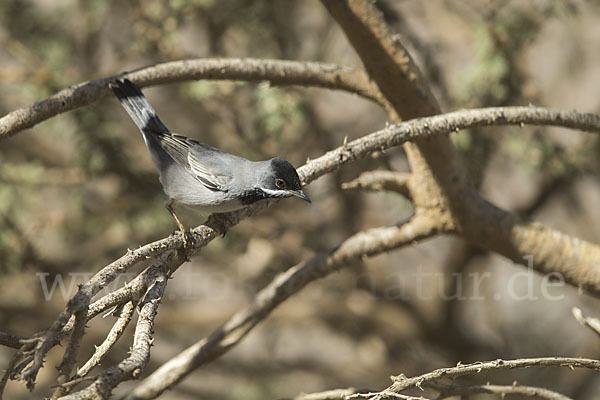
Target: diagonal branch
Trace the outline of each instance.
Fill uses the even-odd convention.
[[[75,315],[74,327],[71,333],[68,344],[65,350],[62,362],[58,367],[59,375],[56,382],[60,385],[67,382],[70,378],[76,361],[80,345],[83,338],[87,319],[87,305],[86,307],[78,311]],[[59,386],[56,389],[51,398],[53,400],[63,396],[68,393],[68,388]]]
[[[89,386],[82,390],[63,397],[64,400],[103,399],[108,399],[116,386],[123,381],[138,378],[142,372],[150,358],[150,351],[153,341],[153,328],[158,308],[166,287],[167,281],[167,274],[163,271],[156,278],[148,290],[140,305],[139,317],[136,326],[131,354],[117,365],[110,368],[105,371]]]
[[[583,314],[582,310],[573,306],[572,313],[575,319],[583,326],[585,326],[598,335],[600,335],[600,319],[592,317],[587,317]]]
[[[135,308],[137,303],[133,301],[128,301],[123,307],[117,320],[109,332],[101,345],[97,347],[95,352],[89,360],[81,367],[77,371],[77,373],[71,380],[85,377],[97,364],[98,366],[108,352],[116,343],[123,333],[125,329],[131,320],[135,311]]]
[[[315,62],[304,62],[280,60],[248,59],[191,59],[158,64],[122,74],[81,83],[62,90],[49,98],[9,113],[0,119],[0,140],[13,135],[36,124],[54,116],[92,103],[112,93],[107,87],[107,83],[117,78],[127,77],[142,87],[177,82],[203,79],[222,80],[267,81],[274,85],[287,85],[310,86],[347,91],[382,104],[386,104],[376,86],[372,84],[363,70],[359,69]]]

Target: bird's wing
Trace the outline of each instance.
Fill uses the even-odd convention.
[[[231,173],[226,167],[223,157],[226,153],[212,147],[183,136],[169,133],[158,135],[161,146],[176,162],[185,168],[199,181],[206,187],[211,190],[218,191],[228,191],[224,186],[232,179]]]

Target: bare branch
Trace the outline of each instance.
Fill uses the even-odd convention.
[[[416,138],[442,134],[473,126],[513,124],[546,124],[587,130],[596,132],[600,131],[600,119],[597,115],[555,111],[534,107],[509,107],[474,110],[466,110],[410,121],[397,125],[391,126],[343,145],[308,163],[298,169],[299,174],[305,184],[352,161],[359,159],[373,152],[392,147]],[[46,353],[61,340],[65,326],[71,321],[72,315],[87,306],[90,299],[120,274],[125,272],[140,261],[181,247],[183,243],[182,236],[178,233],[167,238],[148,244],[128,253],[102,269],[87,282],[80,286],[78,291],[50,328],[33,339],[36,343],[35,351],[26,357],[34,359],[32,364],[23,362],[15,367],[17,377],[28,382],[34,382]],[[249,207],[228,214],[213,214],[205,224],[195,228],[192,232],[195,240],[194,251],[198,250],[242,220],[269,205],[274,201],[263,201]],[[578,286],[585,286],[594,289],[600,288],[600,279],[594,271],[583,268],[579,272],[572,267],[586,263],[576,262],[562,263],[570,268],[564,273],[567,281]],[[586,251],[576,251],[574,255],[583,254],[589,257],[586,261],[600,260],[600,249],[590,243],[571,239],[565,235],[558,236],[550,230],[550,239],[572,240],[571,248],[585,247]],[[122,304],[132,299],[126,294],[127,289],[108,296],[102,308],[108,304]],[[179,257],[178,262],[172,265],[173,271],[184,262],[184,257]],[[540,234],[545,231],[537,224],[534,229]],[[92,315],[99,310],[92,305]]]
[[[365,0],[321,0],[321,3],[325,6],[337,23],[343,30],[346,36],[365,66],[370,76],[377,84],[384,96],[393,106],[395,111],[404,119],[409,119],[422,116],[435,114],[439,112],[439,108],[421,72],[406,49],[402,47],[399,39],[385,22],[380,12],[372,1]]]
[[[409,184],[410,174],[398,172],[381,170],[371,171],[362,173],[359,177],[351,181],[342,184],[342,189],[346,190],[351,189],[362,189],[372,191],[381,191],[383,190],[396,192],[409,199],[411,198]]]
[[[70,339],[66,347],[62,361],[58,368],[59,370],[59,375],[56,381],[59,385],[66,382],[70,379],[73,368],[76,362],[79,349],[84,333],[87,320],[87,305],[86,307],[76,312],[75,315],[74,327],[71,333]],[[58,386],[52,396],[52,400],[56,399],[63,396],[68,393],[69,388]]]
[[[505,370],[518,368],[549,367],[586,368],[600,371],[600,360],[587,359],[583,358],[553,357],[547,357],[543,358],[532,358],[508,360],[497,359],[493,361],[479,362],[463,365],[460,364],[454,367],[438,369],[428,373],[407,379],[404,375],[393,377],[394,383],[383,392],[393,392],[398,393],[411,388],[426,386],[431,382],[435,382],[445,378],[456,378],[461,376],[478,374],[482,372]],[[374,399],[380,400],[384,397],[375,396]]]
[[[114,388],[122,381],[137,378],[141,373],[145,367],[150,357],[150,350],[153,340],[153,327],[159,304],[162,298],[167,282],[167,275],[164,271],[156,277],[156,279],[150,287],[140,305],[139,317],[136,326],[133,344],[130,356],[125,359],[118,364],[104,371],[91,385],[84,389],[61,398],[67,400],[98,399],[108,399]]]
[[[344,400],[346,397],[356,393],[356,390],[353,388],[348,388],[346,389],[337,389],[325,391],[324,392],[312,393],[307,394],[303,393],[299,395],[294,397],[293,400]]]
[[[443,399],[458,395],[467,395],[475,393],[492,394],[498,394],[503,398],[508,395],[517,395],[529,397],[536,397],[549,400],[572,400],[572,399],[562,394],[543,388],[529,386],[513,385],[493,385],[489,384],[483,385],[461,386],[434,384],[431,387],[441,391],[441,395],[437,399]]]
[[[190,59],[159,64],[122,74],[81,83],[62,90],[49,98],[35,103],[30,106],[16,110],[0,118],[0,140],[15,134],[53,116],[90,104],[110,94],[107,84],[116,78],[129,78],[141,87],[177,82],[203,79],[222,80],[267,81],[274,85],[289,85],[310,86],[348,91],[377,102],[385,104],[376,86],[372,84],[363,70],[323,63],[254,59]]]
[[[571,285],[584,288],[593,293],[600,293],[600,269],[596,268],[600,261],[600,248],[596,245],[545,227],[537,222],[523,221],[518,216],[497,208],[484,199],[469,185],[461,189],[461,201],[456,204],[457,209],[453,210],[448,218],[444,213],[450,212],[440,205],[434,208],[440,210],[440,218],[446,232],[455,232],[474,244],[486,249],[495,251],[518,263],[525,263],[523,256],[528,255],[532,257],[534,269],[543,273],[559,272]],[[420,118],[386,128],[348,143],[303,166],[300,171],[306,181],[310,181],[345,164],[376,150],[389,148],[408,141],[451,132],[477,126],[508,125],[543,125],[573,128],[596,133],[600,132],[600,116],[593,114],[559,111],[535,107],[501,107],[458,111],[431,117]],[[419,187],[411,187],[411,193],[417,209],[431,209],[419,202]]]
[[[175,248],[182,243],[182,239],[176,240],[172,236],[166,239],[149,244],[139,249],[129,252],[124,256],[105,267],[84,284],[80,285],[76,294],[69,301],[66,308],[48,330],[36,335],[32,340],[36,342],[34,351],[25,360],[15,367],[16,378],[25,381],[28,387],[33,388],[38,371],[42,367],[44,358],[48,351],[59,343],[63,336],[63,330],[71,320],[71,316],[87,308],[91,298],[121,273],[125,272],[138,262],[150,255],[156,255]],[[24,362],[31,357],[32,363]],[[182,258],[177,267],[183,262]],[[69,325],[67,330],[71,329]]]
[[[439,209],[441,221],[448,231],[455,231],[472,244],[498,253],[518,263],[524,263],[523,256],[529,256],[535,269],[543,273],[560,272],[566,281],[600,294],[600,271],[597,267],[600,256],[600,249],[593,244],[585,243],[536,223],[522,220],[518,216],[502,210],[485,200],[470,183],[461,168],[452,145],[446,136],[439,136],[430,140],[415,138],[414,143],[406,144],[405,149],[414,176],[413,201],[417,209]],[[403,45],[400,37],[393,32],[374,3],[368,0],[321,0],[344,32],[361,59],[369,75],[396,111],[389,116],[395,121],[439,113],[439,107],[411,56]],[[596,131],[598,117],[590,114],[583,123],[585,130]],[[555,125],[552,121],[540,121],[536,123]]]
[[[571,398],[556,392],[543,388],[529,386],[511,385],[490,385],[492,384],[466,386],[450,385],[431,382],[426,385],[440,392],[440,395],[435,398],[440,400],[449,397],[460,395],[467,395],[475,393],[492,394],[498,394],[504,398],[507,395],[519,395],[529,397],[536,397],[551,400],[572,400]],[[315,393],[298,395],[292,400],[347,400],[365,398],[371,398],[378,396],[382,399],[424,399],[424,397],[417,397],[404,395],[393,392],[379,392],[359,393],[353,388],[346,389],[338,389]]]
[[[589,328],[594,332],[600,336],[600,319],[589,317],[584,316],[582,310],[576,307],[573,307],[572,312],[575,318],[580,324]]]
[[[375,396],[379,396],[383,399],[389,399],[412,400],[430,400],[422,396],[417,397],[408,395],[399,394],[399,393],[383,391],[384,392],[379,392],[357,393],[346,397],[347,400],[354,399],[369,399]]]
[[[119,317],[107,335],[103,343],[97,347],[95,352],[92,356],[82,367],[78,369],[77,374],[70,380],[78,379],[87,375],[91,369],[98,365],[111,348],[115,345],[129,323],[135,311],[135,307],[137,303],[133,301],[128,301],[123,307]]]
[[[277,306],[310,283],[350,264],[351,261],[397,248],[436,234],[438,229],[429,218],[417,216],[410,221],[398,227],[377,228],[358,233],[349,238],[327,255],[322,254],[291,268],[277,277],[256,295],[250,304],[238,312],[224,324],[208,336],[165,363],[137,386],[127,399],[153,399],[165,390],[178,382],[198,367],[219,357],[235,345],[255,326],[266,317]]]

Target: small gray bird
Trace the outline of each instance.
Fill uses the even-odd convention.
[[[278,158],[255,162],[225,152],[190,138],[171,133],[158,117],[150,104],[139,88],[129,80],[111,82],[109,86],[141,132],[152,159],[160,174],[160,181],[169,200],[167,208],[184,234],[186,230],[172,208],[173,201],[209,212],[225,212],[232,211],[266,198],[284,198],[294,196],[311,203],[309,197],[304,193],[296,170],[288,161]]]

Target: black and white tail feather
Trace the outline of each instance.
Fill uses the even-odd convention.
[[[117,81],[110,84],[111,88],[129,115],[144,135],[149,134],[153,134],[170,133],[169,129],[164,125],[157,115],[155,111],[144,95],[141,90],[128,79],[121,81]]]

